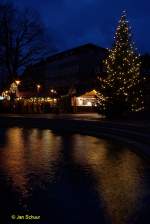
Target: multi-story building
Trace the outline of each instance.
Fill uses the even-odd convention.
[[[107,53],[107,50],[93,44],[87,44],[82,46],[65,51],[49,57],[42,61],[36,64],[28,66],[23,76],[25,80],[32,80],[32,83],[42,84],[41,85],[47,93],[50,89],[56,89],[61,92],[65,94],[72,88],[76,88],[79,93],[93,86],[95,82],[96,76],[103,72],[102,61],[105,57]]]
[[[49,57],[43,60],[38,63],[28,66],[25,71],[22,77],[21,85],[19,85],[17,89],[16,96],[22,100],[26,104],[31,105],[32,108],[37,104],[43,105],[44,104],[49,103],[50,107],[53,105],[55,106],[59,104],[62,106],[62,111],[68,111],[68,104],[73,108],[79,107],[83,107],[83,111],[90,107],[91,109],[95,105],[94,101],[95,97],[95,90],[97,83],[97,76],[103,75],[103,68],[102,63],[107,54],[107,50],[93,44],[87,44],[85,45],[68,50]]]

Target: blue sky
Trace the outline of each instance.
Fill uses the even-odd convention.
[[[100,46],[105,47],[111,47],[115,30],[122,11],[126,8],[128,15],[128,19],[132,28],[133,37],[136,45],[140,53],[150,52],[150,0],[83,0],[12,0],[16,5],[23,8],[26,7],[32,8],[36,10],[40,13],[42,19],[47,27],[53,43],[58,50],[61,51],[86,43],[94,43]]]

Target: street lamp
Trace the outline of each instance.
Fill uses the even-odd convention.
[[[37,86],[37,90],[39,93],[39,91],[41,87],[42,86],[38,84]]]
[[[56,96],[57,92],[56,90],[52,89],[50,89],[52,99],[52,103],[54,107],[55,103],[57,100],[53,98]]]
[[[42,85],[38,84],[36,85],[37,89],[37,93],[39,97],[39,94],[41,86]]]
[[[55,93],[56,95],[57,91],[53,89],[50,89],[51,94],[52,93]]]

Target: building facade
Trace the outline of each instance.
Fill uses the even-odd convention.
[[[32,80],[32,83],[39,83],[43,86],[45,91],[47,92],[51,89],[57,89],[62,94],[67,94],[71,88],[75,88],[78,94],[83,92],[87,89],[91,87],[92,88],[95,82],[97,75],[103,72],[103,68],[102,63],[103,59],[107,56],[107,50],[103,48],[97,46],[93,44],[87,44],[82,46],[65,51],[52,56],[36,64],[29,66],[26,70],[23,76],[24,80]]]
[[[71,112],[88,111],[87,108],[92,113],[92,108],[95,109],[96,105],[96,98],[95,96],[96,92],[97,76],[103,75],[103,60],[107,55],[107,50],[93,44],[87,44],[82,46],[65,51],[49,57],[44,60],[32,65],[28,66],[25,71],[20,81],[16,81],[11,84],[10,88],[4,91],[4,98],[7,100],[9,96],[11,100],[10,107],[16,112],[30,112],[28,113],[37,112],[52,112],[56,109],[61,112]]]

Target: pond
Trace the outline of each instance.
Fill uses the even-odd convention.
[[[58,223],[69,224],[90,224],[111,223],[115,224],[142,223],[150,223],[150,219],[149,215],[150,209],[150,180],[149,176],[150,170],[150,164],[136,154],[127,146],[111,141],[79,134],[59,133],[46,129],[31,129],[15,127],[11,128],[0,128],[0,196],[1,200],[0,207],[0,223],[5,224],[21,223],[54,224]],[[28,216],[37,220],[20,220]]]

